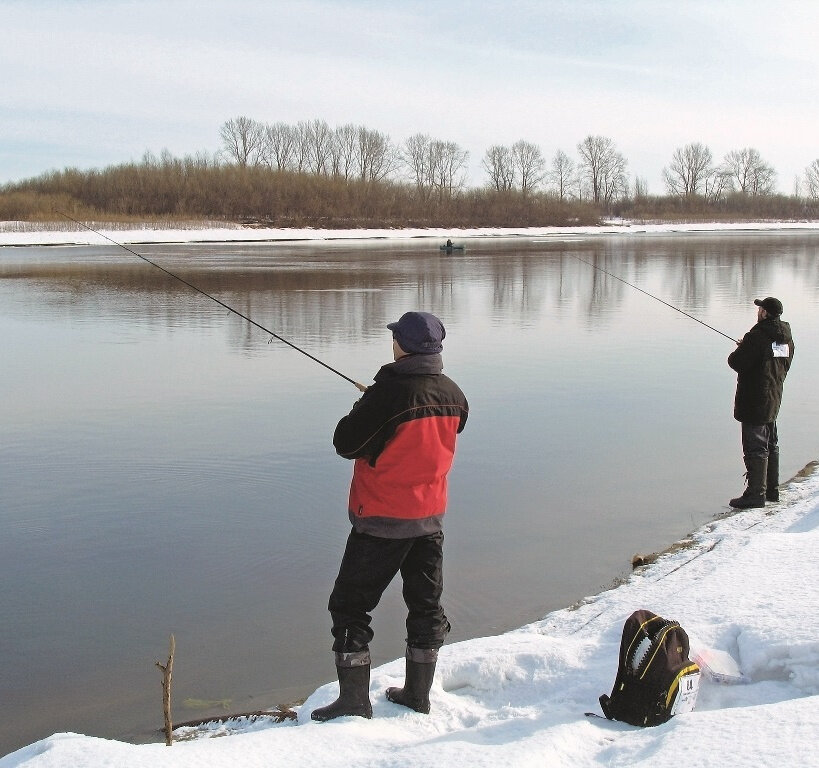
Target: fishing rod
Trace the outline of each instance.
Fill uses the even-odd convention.
[[[737,340],[688,313],[629,282],[614,274],[596,265],[573,254],[574,258],[588,265],[650,297],[670,308],[703,325],[737,344]]]
[[[256,327],[334,373],[352,384],[361,391],[366,391],[367,387],[357,382],[303,349],[240,312],[214,296],[132,249],[65,213],[61,211],[57,211],[61,215],[82,227],[116,245],[175,279],[221,306]]]

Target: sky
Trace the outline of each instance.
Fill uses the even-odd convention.
[[[819,154],[818,48],[813,39],[819,24],[819,4],[811,0],[783,0],[776,4],[754,0],[509,0],[505,2],[336,0],[0,0],[0,185],[64,167],[93,168],[140,160],[146,151],[182,156],[219,151],[219,126],[240,115],[268,123],[321,119],[333,127],[349,122],[386,133],[398,145],[417,132],[456,143],[470,153],[468,185],[487,183],[480,161],[491,144],[510,145],[521,138],[538,145],[548,160],[560,149],[576,159],[578,143],[589,134],[609,137],[627,161],[630,178],[643,178],[652,194],[663,194],[662,171],[676,149],[696,140],[708,146],[717,162],[729,151],[753,146],[777,172],[777,189],[791,195],[795,180]]]
[[[172,747],[159,743],[135,745],[77,734],[56,734],[0,758],[0,768],[54,768],[114,765],[124,768],[264,768],[275,764],[298,768],[365,766],[372,768],[427,768],[462,765],[477,768],[553,766],[557,768],[653,768],[660,765],[709,766],[818,766],[819,721],[816,716],[819,699],[819,557],[819,476],[814,465],[801,480],[785,484],[778,504],[718,517],[691,535],[684,546],[633,572],[626,582],[511,632],[442,646],[430,695],[431,714],[421,715],[385,700],[384,689],[403,684],[404,659],[396,659],[372,669],[370,691],[374,719],[346,717],[325,723],[312,722],[310,712],[333,701],[339,693],[335,680],[317,689],[296,709],[297,720],[275,724],[270,719],[245,720],[177,730]],[[610,693],[615,677],[623,625],[631,612],[642,608],[679,622],[690,638],[690,658],[701,667],[694,708],[657,727],[641,728],[602,718],[598,696]]]

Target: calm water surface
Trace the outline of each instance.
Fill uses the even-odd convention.
[[[0,755],[60,730],[141,741],[161,739],[161,677],[153,662],[167,658],[168,636],[175,633],[174,718],[180,722],[210,713],[185,707],[185,699],[229,700],[232,712],[291,702],[334,676],[326,603],[349,527],[345,507],[351,464],[334,455],[332,429],[359,396],[352,385],[117,247],[0,248],[0,330],[3,340],[0,413]],[[819,377],[819,232],[469,240],[464,254],[441,256],[436,242],[135,246],[137,250],[365,384],[392,353],[388,323],[410,308],[435,312],[446,322],[445,369],[465,390],[473,409],[456,456],[446,528],[445,607],[453,627],[451,642],[512,629],[606,587],[627,571],[632,554],[661,549],[726,509],[726,500],[743,489],[739,428],[731,416],[735,377],[725,363],[731,341],[576,259],[584,258],[737,338],[755,323],[755,296],[781,297],[798,346],[779,421],[784,478],[819,456],[815,383]],[[395,583],[376,612],[373,657],[380,664],[403,654],[403,605]]]

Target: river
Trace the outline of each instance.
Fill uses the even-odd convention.
[[[345,504],[352,464],[334,455],[331,432],[360,394],[350,383],[116,245],[0,248],[0,328],[4,342],[0,381],[0,592],[2,675],[0,679],[0,755],[60,730],[137,741],[162,740],[161,673],[171,632],[175,635],[174,720],[288,704],[334,676],[326,603],[349,529]],[[818,456],[819,231],[468,239],[465,251],[446,255],[432,241],[146,245],[134,249],[357,381],[367,383],[392,354],[387,324],[411,308],[434,312],[446,324],[445,370],[465,391],[472,409],[452,469],[446,529],[444,606],[453,627],[449,642],[505,632],[602,590],[629,573],[632,554],[659,551],[721,513],[744,486],[738,424],[731,419],[735,376],[725,363],[733,342],[755,323],[754,297],[780,297],[798,347],[779,419],[783,480]],[[374,664],[403,655],[404,611],[397,582],[375,612]],[[707,327],[612,277],[616,275],[712,327]]]

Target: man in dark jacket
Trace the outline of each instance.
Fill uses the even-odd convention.
[[[352,411],[338,422],[333,440],[338,455],[355,460],[348,507],[352,528],[329,602],[340,693],[336,702],[312,712],[312,720],[324,721],[346,715],[373,716],[369,695],[371,616],[385,589],[400,570],[407,609],[406,677],[404,687],[387,689],[387,699],[422,713],[429,713],[429,695],[439,650],[450,627],[441,606],[443,546],[442,522],[447,503],[447,476],[453,461],[457,434],[463,430],[468,416],[468,402],[459,387],[442,372],[442,343],[446,331],[438,318],[426,312],[409,312],[386,327],[393,332],[393,362],[383,366]]]
[[[795,348],[789,324],[780,319],[783,309],[782,302],[772,296],[764,299],[756,299],[758,322],[743,338],[728,358],[728,365],[737,372],[737,383],[734,416],[742,425],[742,445],[747,474],[747,487],[741,496],[730,500],[729,505],[736,508],[749,508],[764,507],[766,500],[778,502],[779,468],[779,452],[776,420],[782,400],[783,384],[791,364]]]

